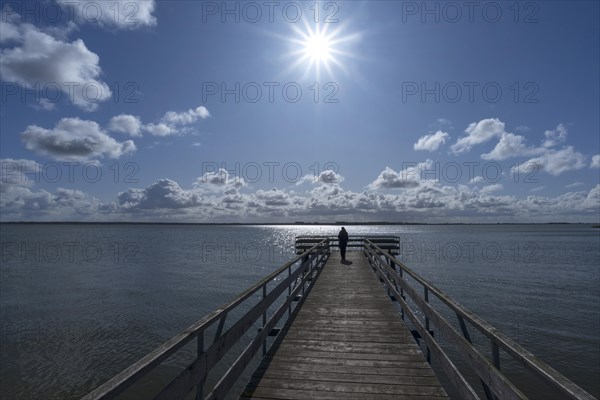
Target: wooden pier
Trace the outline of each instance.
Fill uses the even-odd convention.
[[[409,330],[399,317],[399,313],[387,295],[362,252],[347,252],[348,263],[342,264],[338,253],[330,257],[309,296],[292,323],[265,357],[240,398],[277,399],[399,399],[415,400],[448,398]]]
[[[400,249],[398,237],[351,237],[346,262],[340,261],[336,237],[297,237],[296,244],[297,256],[231,301],[195,323],[85,396],[84,400],[131,398],[215,400],[236,397],[243,399],[406,399],[410,400],[445,399],[450,392],[459,399],[478,399],[497,400],[529,398],[503,373],[501,359],[509,358],[562,399],[591,400],[595,398],[492,326],[468,310],[395,258]],[[196,341],[193,361],[165,386],[150,395],[131,395],[139,381],[172,356],[186,351]],[[474,346],[470,332],[475,332],[488,342],[489,347]],[[461,358],[459,363],[449,355],[448,346]],[[453,323],[447,317],[453,314],[457,317]],[[231,387],[238,387],[239,392],[231,393]],[[430,364],[433,359],[436,365],[435,373]],[[444,388],[440,383],[439,374],[443,375]]]

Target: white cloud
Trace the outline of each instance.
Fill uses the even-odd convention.
[[[143,129],[149,133],[155,136],[168,136],[177,133],[177,130],[163,123],[153,124],[155,123],[151,123],[146,125],[145,126],[144,124]]]
[[[492,184],[485,186],[479,190],[481,191],[479,192],[486,194],[499,191],[503,189],[503,185],[498,183],[499,184]]]
[[[188,191],[183,190],[176,181],[168,179],[161,179],[144,189],[130,189],[124,192],[119,193],[118,198],[118,205],[125,210],[130,211],[166,209],[182,209],[200,205],[200,198],[198,194]]]
[[[546,130],[544,134],[546,139],[542,144],[543,147],[553,147],[565,141],[567,136],[567,129],[563,124],[559,124],[554,130]]]
[[[392,194],[369,191],[355,192],[346,190],[336,183],[315,185],[305,193],[279,189],[259,190],[249,194],[240,193],[235,185],[229,185],[226,190],[200,190],[193,185],[187,190],[171,179],[160,179],[143,189],[132,188],[118,194],[116,201],[103,204],[79,191],[60,189],[52,193],[43,190],[35,192],[28,187],[14,186],[7,195],[0,196],[1,213],[9,220],[22,219],[81,219],[121,220],[134,218],[138,220],[192,221],[270,221],[311,220],[330,221],[334,218],[348,220],[374,220],[431,222],[440,221],[505,221],[510,222],[572,220],[598,220],[600,185],[588,191],[566,193],[557,197],[535,196],[531,195],[521,199],[511,196],[501,195],[502,184],[489,185],[480,190],[461,185],[457,187],[443,186],[436,182],[426,181],[420,186]],[[210,185],[224,187],[231,183],[231,177],[225,179],[213,173]]]
[[[490,118],[475,122],[470,124],[465,131],[467,135],[459,138],[455,144],[451,146],[451,151],[455,154],[459,154],[467,152],[474,146],[488,141],[495,137],[500,137],[505,131],[505,124],[497,118]]]
[[[119,115],[111,118],[109,122],[108,128],[110,131],[128,134],[133,137],[141,136],[141,132],[142,124],[139,117],[131,115],[123,114]]]
[[[325,170],[320,173],[318,178],[318,182],[327,184],[340,183],[344,181],[344,177],[332,170]]]
[[[595,212],[597,216],[600,211],[600,185],[597,185],[589,191],[585,199],[582,204],[582,208],[591,210]]]
[[[433,134],[423,136],[415,143],[413,147],[415,150],[434,151],[438,149],[440,145],[444,144],[447,138],[449,138],[448,133],[439,130]]]
[[[61,90],[72,103],[85,110],[93,110],[97,108],[99,102],[106,100],[111,96],[111,91],[107,85],[99,79],[101,74],[98,55],[88,50],[84,42],[80,39],[69,43],[53,36],[28,23],[20,23],[17,15],[13,13],[11,17],[2,16],[4,20],[1,27],[3,35],[6,31],[9,39],[3,38],[2,43],[16,44],[12,47],[3,47],[0,54],[0,76],[6,81],[21,84],[30,89],[41,91],[53,88]]]
[[[585,184],[582,182],[575,182],[570,184],[569,184],[564,187],[567,188],[572,188],[582,186]]]
[[[529,191],[533,193],[534,192],[536,192],[544,190],[546,188],[543,186],[538,186],[540,187],[535,187],[529,190]]]
[[[182,112],[168,111],[164,115],[157,123],[150,123],[142,126],[142,130],[143,130],[155,136],[166,136],[179,134],[183,134],[189,132],[189,126],[200,119],[205,119],[211,116],[209,110],[203,106],[199,106],[194,109]]]
[[[258,190],[255,194],[255,198],[262,202],[266,206],[275,207],[279,207],[286,206],[290,204],[290,199],[289,195],[285,192],[281,190],[275,188],[270,190]]]
[[[237,189],[247,185],[243,178],[244,177],[232,176],[226,169],[220,168],[214,172],[206,172],[203,176],[196,179],[192,186],[196,189],[207,191],[224,191],[232,188]]]
[[[532,146],[527,146],[525,143],[525,138],[522,136],[504,132],[501,136],[500,140],[492,151],[481,155],[481,158],[485,160],[504,160],[513,157],[532,156],[541,154],[547,151],[546,149]]]
[[[45,129],[36,125],[28,126],[21,136],[27,148],[41,154],[46,155],[58,160],[79,161],[101,157],[118,158],[125,154],[135,151],[136,147],[133,141],[118,142],[104,132],[96,122],[77,118],[62,118],[53,129]]]
[[[308,174],[304,176],[295,183],[296,186],[306,183],[319,184],[319,183],[324,184],[336,184],[340,183],[344,181],[344,177],[332,170],[323,170],[317,177],[313,174]]]
[[[476,184],[484,181],[484,177],[479,175],[474,177],[467,183],[470,184]]]
[[[411,170],[405,169],[397,172],[387,166],[372,183],[368,185],[368,188],[372,190],[384,189],[407,188],[414,188],[420,185],[421,181],[420,176],[420,172],[416,169]]]
[[[209,111],[203,106],[200,106],[195,109],[191,109],[187,111],[183,112],[179,112],[169,111],[164,115],[161,121],[168,124],[177,125],[188,125],[195,122],[200,118],[203,119],[210,117]]]
[[[33,191],[27,187],[16,187],[0,196],[0,208],[3,218],[10,220],[84,220],[90,218],[97,218],[100,205],[100,202],[95,198],[90,196],[79,190],[75,190],[62,188],[58,188],[53,192],[49,192],[45,190]]]
[[[590,164],[590,168],[600,168],[600,154],[598,154],[593,156],[592,155],[592,159]]]
[[[156,18],[153,14],[155,7],[155,0],[113,0],[109,1],[87,0],[57,0],[58,3],[62,5],[70,16],[74,16],[76,21],[80,24],[86,23],[95,24],[109,28],[113,28],[131,30],[138,29],[147,26],[152,26],[156,25]]]
[[[583,154],[576,152],[571,145],[560,150],[556,150],[552,149],[538,157],[531,159],[512,168],[512,172],[531,173],[532,171],[532,165],[535,171],[544,171],[552,175],[556,176],[568,171],[580,169],[585,166],[585,158]]]

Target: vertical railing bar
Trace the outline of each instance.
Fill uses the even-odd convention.
[[[425,319],[425,325],[427,333],[428,334],[430,334],[430,322],[428,317],[426,314]],[[424,286],[424,298],[425,302],[429,303],[429,292],[428,288]],[[426,355],[427,361],[430,365],[431,363],[431,359],[430,350],[429,346],[426,345]]]
[[[457,312],[456,315],[460,325],[461,329],[462,332],[465,338],[469,343],[473,343],[467,328],[464,320],[462,316]]]
[[[195,400],[203,400],[204,394],[204,384],[207,372],[208,371],[204,370],[199,382],[196,386],[196,393]],[[197,340],[197,359],[201,358],[204,352],[204,329],[199,334]]]
[[[387,293],[388,297],[392,297],[391,296],[390,286],[389,283],[387,283],[390,279],[390,276],[389,271],[386,270],[386,275],[387,279],[386,284],[387,289]]]
[[[288,318],[292,317],[291,316],[291,312],[292,302],[290,302],[288,306]],[[292,286],[292,284],[291,281],[288,287],[288,297],[291,296]],[[291,276],[291,264],[288,268],[288,277]]]
[[[471,337],[469,333],[464,320],[462,316],[457,312],[456,315],[460,325],[463,335],[468,342],[472,344],[473,342]],[[494,399],[493,395],[488,386],[481,378],[480,380],[487,400],[494,400]]]
[[[213,344],[218,340],[222,333],[225,323],[226,318],[228,314],[226,311],[221,318],[216,332],[214,337]]]
[[[267,321],[267,311],[268,307],[266,307],[264,313],[263,311],[262,320],[262,329],[266,329],[265,328]],[[263,356],[265,356],[267,351],[267,337],[266,335],[264,341],[263,339],[262,350]],[[263,302],[267,295],[267,285],[266,281],[262,288],[262,301],[263,299]]]
[[[491,343],[492,349],[492,353],[493,363],[495,367],[499,370],[500,370],[500,351],[499,353],[500,348],[496,342],[492,341]]]
[[[399,275],[401,279],[405,279],[403,277],[403,268],[401,264],[399,264]],[[401,318],[404,322],[405,318],[404,308],[401,305]],[[400,291],[400,295],[402,299],[405,299],[403,287],[401,285]]]

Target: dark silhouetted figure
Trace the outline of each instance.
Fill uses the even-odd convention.
[[[342,261],[345,261],[346,249],[348,241],[348,234],[344,227],[342,227],[338,235],[339,245]]]

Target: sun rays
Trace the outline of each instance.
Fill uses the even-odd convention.
[[[296,26],[292,27],[294,36],[288,39],[294,48],[287,55],[295,59],[289,69],[304,68],[304,78],[310,75],[319,80],[323,69],[327,72],[329,76],[334,75],[334,69],[340,69],[346,73],[346,63],[353,55],[347,48],[348,43],[358,38],[358,34],[343,35],[341,26],[336,25],[330,30],[331,24],[317,24],[312,26],[305,22],[303,28]]]

